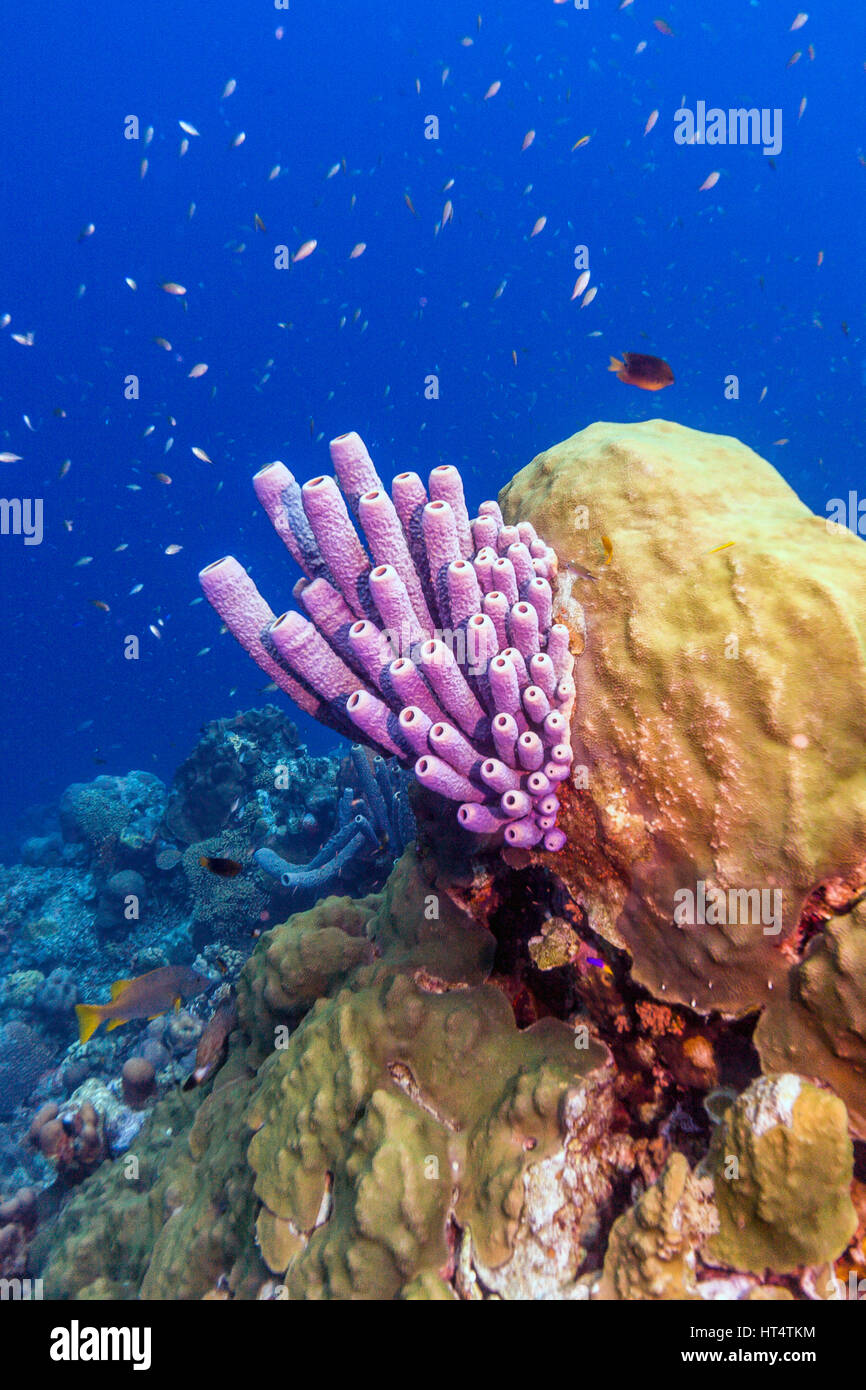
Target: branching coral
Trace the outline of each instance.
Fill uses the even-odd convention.
[[[270,463],[254,479],[256,492],[277,532],[305,574],[294,591],[310,620],[293,611],[276,618],[239,562],[229,555],[200,573],[203,591],[234,635],[267,674],[307,712],[339,733],[358,733],[374,751],[412,766],[424,786],[459,803],[458,820],[477,834],[502,832],[509,845],[562,849],[566,836],[557,826],[559,784],[568,776],[572,756],[568,733],[575,692],[568,628],[553,622],[551,581],[556,577],[556,555],[528,523],[506,526],[496,502],[483,502],[479,516],[470,523],[458,470],[448,465],[432,469],[428,491],[415,473],[397,474],[389,497],[360,438],[352,432],[330,443],[337,478],[359,522],[364,543],[351,522],[343,495],[333,479],[318,476],[301,487],[281,462]]]

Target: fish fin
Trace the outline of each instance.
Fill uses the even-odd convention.
[[[75,1006],[79,1027],[80,1041],[81,1045],[87,1042],[99,1026],[103,1019],[102,1006],[80,1004]]]
[[[614,372],[618,372],[625,369],[625,363],[613,356],[611,356],[608,371]]]
[[[113,1030],[121,1026],[128,1021],[127,1019],[117,1018],[110,1021],[107,1026],[107,1031]]]
[[[152,1021],[157,1018],[162,1017],[162,1013],[160,1013],[149,1016],[147,1021]]]
[[[119,979],[111,984],[110,989],[110,997],[113,1002],[119,995],[131,982],[129,979]]]
[[[181,1003],[181,996],[176,996],[173,1002],[173,1010],[176,1014],[180,1011]]]

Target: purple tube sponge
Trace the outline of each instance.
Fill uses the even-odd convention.
[[[269,465],[255,476],[255,490],[276,531],[304,573],[294,592],[305,612],[275,616],[239,563],[230,556],[200,572],[202,590],[240,644],[301,707],[332,729],[357,736],[377,753],[398,758],[429,789],[458,803],[457,821],[473,833],[498,836],[514,846],[562,849],[566,835],[555,826],[561,785],[570,774],[569,722],[576,696],[568,629],[552,620],[556,554],[527,523],[506,527],[496,502],[483,502],[475,519],[469,519],[459,471],[450,465],[433,468],[428,489],[414,472],[395,476],[389,496],[359,435],[349,432],[329,445],[336,478],[319,477],[301,486],[281,462]]]

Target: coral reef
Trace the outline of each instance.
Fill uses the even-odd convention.
[[[170,1211],[141,1195],[136,1216],[124,1197],[126,1237],[116,1227],[99,1260],[93,1214],[119,1200],[116,1173],[107,1165],[85,1184],[59,1218],[44,1271],[47,1288],[81,1292],[95,1282],[133,1294],[133,1268],[144,1296],[204,1296],[223,1272],[238,1296],[253,1260],[253,1227],[268,1268],[285,1279],[290,1296],[450,1296],[458,1260],[469,1283],[486,1269],[506,1287],[571,1285],[583,1259],[579,1243],[555,1274],[541,1270],[545,1233],[535,1222],[535,1256],[514,1255],[534,1177],[542,1207],[553,1185],[565,1206],[570,1185],[580,1189],[582,1206],[575,1223],[590,1246],[597,1238],[598,1212],[610,1198],[613,1177],[634,1168],[630,1145],[614,1138],[605,1156],[595,1156],[598,1138],[613,1120],[612,1074],[606,1049],[551,1017],[520,1033],[502,990],[486,982],[495,941],[425,875],[410,851],[402,858],[383,896],[360,902],[330,899],[262,937],[239,985],[238,1006],[254,1076],[241,1071],[237,1046],[199,1112],[188,1142],[163,1158],[161,1190],[175,1194]],[[224,1215],[233,1219],[232,1258],[216,1269],[209,1244],[201,1261],[195,1254],[205,1211],[213,1218],[212,1173],[228,1164],[240,1186]],[[152,1221],[150,1260],[142,1258],[141,1229]],[[245,1244],[237,1245],[243,1208],[247,1217]],[[247,1134],[239,1125],[238,1096],[247,1116]],[[154,1122],[176,1101],[165,1100],[154,1113]],[[317,934],[324,939],[318,952],[307,945]]]
[[[163,825],[167,837],[188,845],[212,839],[231,826],[245,825],[256,842],[275,832],[290,845],[307,846],[311,835],[303,823],[306,817],[323,830],[333,821],[336,799],[336,768],[332,758],[311,756],[299,741],[297,727],[280,711],[268,704],[261,709],[246,711],[230,720],[214,720],[207,724],[197,745],[176,771],[168,796]]]
[[[119,1164],[103,1163],[34,1240],[35,1263],[52,1296],[303,1298],[679,1299],[829,1297],[828,1262],[842,1255],[857,1223],[847,1192],[852,1159],[843,1103],[800,1077],[759,1079],[726,1109],[709,1150],[701,1133],[682,1135],[700,1161],[695,1169],[654,1124],[657,1137],[637,1138],[639,1103],[623,1083],[617,1055],[598,1041],[580,1013],[566,1023],[548,1015],[519,1029],[507,983],[494,969],[505,945],[482,924],[501,929],[501,912],[520,912],[473,881],[471,913],[431,863],[407,851],[381,894],[358,900],[331,897],[264,934],[238,980],[238,1019],[226,1064],[182,1105],[176,1090],[157,1103],[132,1148],[140,1173],[134,1183],[122,1178]],[[645,1020],[659,1038],[678,1037],[673,1017]],[[818,1165],[827,1182],[807,1191]],[[545,981],[570,965],[536,973]]]
[[[556,854],[545,853],[540,807],[474,835],[423,784],[412,788],[415,834],[381,891],[325,898],[271,927],[297,879],[311,892],[385,872],[401,833],[382,763],[326,761],[316,815],[292,792],[296,831],[271,779],[273,755],[290,755],[284,722],[270,711],[261,727],[267,757],[248,756],[246,724],[212,725],[172,794],[174,808],[142,859],[120,860],[115,845],[49,864],[57,846],[32,849],[47,862],[0,876],[0,897],[12,926],[0,1033],[28,1025],[44,992],[63,997],[69,957],[50,946],[74,909],[94,911],[111,875],[135,869],[147,883],[138,968],[178,933],[201,967],[225,971],[219,1002],[192,1000],[186,1012],[46,1061],[35,1090],[56,1103],[45,1124],[99,1119],[107,1149],[90,1173],[58,1184],[57,1208],[24,1240],[13,1222],[9,1259],[42,1276],[50,1298],[740,1300],[826,1300],[865,1265],[866,1080],[866,770],[863,757],[865,549],[853,536],[830,535],[766,463],[736,442],[655,421],[639,426],[597,425],[536,459],[500,496],[508,545],[526,545],[527,519],[557,547],[558,563],[539,553],[551,582],[550,635],[560,627],[577,662],[573,761],[556,785]],[[316,626],[272,616],[233,561],[215,567],[240,640],[302,705],[346,733],[359,714],[376,757],[436,759],[433,715],[423,727],[426,751],[411,749],[395,688],[367,669],[369,700],[349,709],[356,669],[348,634],[391,626],[375,595],[385,557],[336,525],[343,553],[307,527],[306,493],[273,464],[256,481],[268,513],[308,576],[296,589]],[[401,538],[414,567],[401,580],[436,621],[449,620],[461,570],[425,562],[417,513]],[[367,537],[388,502],[355,435],[334,442],[337,475]],[[469,757],[452,771],[479,795],[463,805],[492,813],[491,787]],[[837,662],[816,687],[822,630],[832,621],[844,632]],[[272,854],[287,888],[249,872],[255,850]],[[83,950],[130,951],[129,940],[91,928]],[[230,856],[242,867],[228,879],[201,866],[201,856]],[[475,615],[497,621],[489,584]],[[230,769],[211,778],[207,748]],[[532,832],[508,838],[508,825],[531,820]],[[68,1102],[51,1090],[86,1080]],[[487,718],[486,694],[461,673]],[[478,723],[461,734],[475,757]]]
[[[241,1296],[252,1296],[267,1273],[258,1262],[250,1234],[254,1213],[250,1178],[238,1140],[247,1094],[242,1076],[204,1099],[201,1093],[170,1092],[143,1125],[132,1153],[136,1161],[107,1164],[75,1190],[57,1225],[44,1223],[32,1245],[33,1268],[43,1268],[46,1298],[136,1298],[158,1245],[160,1257],[172,1272],[159,1287],[150,1286],[147,1297],[201,1297],[228,1270],[233,1272],[233,1285]],[[175,1243],[171,1225],[184,1212],[183,1239],[190,1241],[185,1250]]]
[[[75,1004],[107,997],[113,982],[173,963],[189,962],[198,949],[210,970],[235,980],[263,925],[286,911],[288,894],[259,875],[250,862],[253,850],[265,841],[296,860],[308,859],[328,837],[345,788],[338,756],[311,757],[287,717],[269,706],[210,724],[173,783],[167,800],[162,782],[143,772],[73,784],[62,796],[62,808],[41,805],[24,818],[28,839],[19,847],[19,861],[0,868],[0,1190],[53,1180],[57,1165],[23,1140],[35,1113],[47,1101],[61,1107],[83,1082],[99,1082],[112,1088],[111,1106],[117,1105],[123,1067],[130,1055],[145,1057],[156,1069],[155,1097],[185,1079],[194,1066],[197,1043],[211,1005],[203,999],[177,1019],[135,1024],[82,1046],[77,1039]],[[394,849],[378,843],[347,874],[346,888],[380,885],[391,866]],[[246,867],[235,879],[220,878],[199,863],[203,855],[234,856]],[[170,841],[184,828],[194,837],[213,825],[216,835],[180,848]],[[118,1121],[117,1152],[133,1129],[128,1109]]]
[[[232,878],[222,877],[212,872],[201,859],[229,858],[247,867],[251,859],[251,844],[242,829],[234,829],[190,846],[184,851],[181,866],[189,899],[189,910],[194,945],[200,946],[218,939],[236,940],[249,934],[251,926],[270,908],[271,892],[256,873],[243,872]]]
[[[146,852],[155,839],[164,808],[165,788],[158,778],[147,772],[131,772],[124,778],[101,775],[91,783],[74,783],[67,788],[60,799],[59,814],[64,840],[75,843],[82,842],[104,864],[111,864],[118,855],[130,863]]]
[[[52,1064],[53,1050],[38,1032],[25,1023],[13,1020],[0,1027],[0,1117],[8,1116],[18,1105],[30,1100],[40,1079]]]
[[[125,869],[114,873],[105,881],[98,900],[94,917],[94,927],[102,934],[111,934],[128,930],[129,920],[137,920],[144,905],[147,894],[146,881],[137,870]],[[130,917],[129,904],[134,904],[135,915]]]
[[[561,849],[566,837],[556,828],[559,783],[567,777],[572,754],[567,737],[575,690],[568,628],[553,623],[551,582],[556,576],[557,556],[528,522],[506,527],[496,502],[483,503],[478,517],[470,523],[458,470],[446,464],[432,470],[428,492],[416,473],[397,474],[390,498],[358,434],[350,433],[331,441],[330,452],[338,480],[360,524],[366,549],[350,520],[344,497],[333,479],[319,476],[301,487],[281,462],[270,464],[254,477],[256,492],[273,525],[305,576],[294,590],[309,619],[293,611],[276,618],[242,567],[231,555],[207,567],[199,576],[204,593],[242,646],[301,708],[340,733],[356,731],[375,752],[412,764],[421,784],[461,804],[458,815],[463,827],[479,834],[502,833],[509,844]]]

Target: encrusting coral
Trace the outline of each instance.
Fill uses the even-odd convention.
[[[276,618],[245,571],[231,555],[200,572],[203,592],[237,639],[262,668],[303,710],[338,732],[359,734],[374,751],[412,765],[421,784],[460,804],[458,818],[465,829],[484,834],[502,832],[508,843],[560,850],[566,838],[557,827],[557,787],[568,775],[571,758],[568,730],[575,694],[568,628],[553,622],[551,581],[556,576],[557,556],[528,523],[505,526],[497,502],[483,502],[478,518],[470,522],[459,472],[448,464],[432,469],[428,492],[416,473],[398,473],[389,496],[358,434],[350,433],[331,441],[330,452],[339,483],[359,521],[364,544],[354,528],[337,481],[323,475],[300,486],[281,462],[270,463],[254,477],[255,490],[273,525],[305,576],[293,590],[310,620],[291,610]]]

